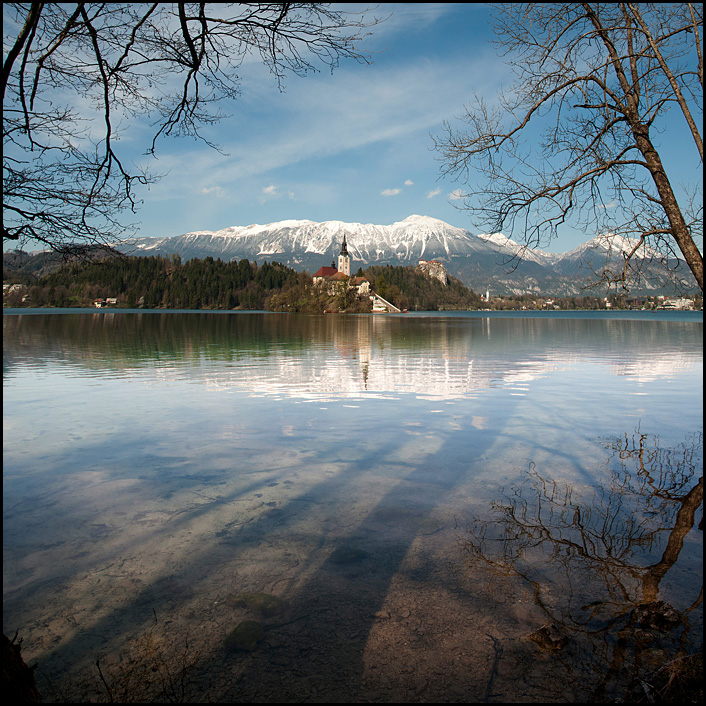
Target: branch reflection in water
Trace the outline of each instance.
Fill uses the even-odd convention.
[[[703,511],[696,530],[697,513],[703,502],[703,444],[701,432],[690,436],[676,448],[661,448],[657,437],[637,432],[605,441],[611,456],[607,463],[605,484],[581,488],[559,483],[531,464],[518,482],[502,492],[501,498],[491,503],[490,519],[475,518],[457,535],[461,554],[460,568],[476,585],[485,579],[488,596],[496,600],[526,592],[539,611],[537,615],[545,624],[526,636],[540,648],[554,653],[554,667],[562,665],[575,675],[578,659],[591,674],[590,702],[608,697],[633,700],[636,686],[649,694],[650,686],[644,679],[669,662],[701,648],[703,587],[699,530],[703,530]]]

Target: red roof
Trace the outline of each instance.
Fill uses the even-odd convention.
[[[328,266],[322,266],[312,277],[329,277],[337,274],[338,270],[336,268]]]

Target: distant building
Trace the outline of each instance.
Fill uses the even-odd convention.
[[[351,259],[347,249],[346,237],[344,237],[340,253],[338,257],[338,268],[335,267],[335,261],[329,266],[322,266],[312,277],[313,284],[319,286],[327,285],[329,293],[333,293],[338,283],[346,281],[348,289],[355,289],[359,295],[365,295],[370,294],[371,290],[369,281],[364,277],[351,277]]]
[[[440,262],[436,260],[432,260],[428,261],[420,259],[416,270],[430,277],[438,279],[444,286],[448,285],[448,274],[444,265]]]
[[[394,305],[373,292],[370,297],[372,304],[372,313],[399,313],[402,311]]]
[[[104,308],[108,306],[113,306],[117,305],[117,298],[110,297],[105,299],[100,299],[94,300],[93,305],[96,308]]]
[[[362,277],[352,277],[349,283],[349,286],[356,288],[359,294],[367,294],[371,291],[369,282],[366,278],[361,276]]]
[[[320,284],[326,279],[335,275],[338,271],[335,267],[331,266],[322,266],[313,276],[313,280],[314,284]]]
[[[693,310],[694,306],[694,302],[693,299],[687,298],[664,298],[660,305],[657,307],[660,309],[685,310]]]
[[[344,234],[343,242],[340,253],[338,257],[338,271],[346,276],[350,277],[351,273],[351,260],[347,248],[346,238]]]

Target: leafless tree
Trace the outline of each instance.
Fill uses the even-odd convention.
[[[491,503],[492,520],[477,519],[468,525],[461,543],[464,568],[483,572],[495,591],[501,590],[503,583],[516,579],[530,587],[537,604],[551,620],[573,629],[584,629],[601,611],[616,620],[640,604],[657,601],[660,582],[677,560],[703,500],[703,477],[695,478],[702,449],[702,439],[698,435],[693,444],[665,450],[645,435],[630,439],[626,434],[625,440],[617,439],[613,450],[620,456],[620,470],[612,473],[610,483],[595,488],[591,497],[580,497],[573,487],[539,474],[533,465],[502,499]],[[644,559],[652,552],[661,551],[661,557],[651,564]],[[561,601],[552,592],[562,584]]]
[[[281,86],[286,74],[303,75],[324,65],[333,70],[343,58],[367,63],[368,59],[358,48],[368,29],[380,20],[316,3],[4,3],[3,126],[3,239],[41,243],[57,251],[71,251],[78,245],[103,244],[126,234],[120,215],[136,211],[136,186],[152,182],[156,177],[128,164],[120,149],[120,130],[138,118],[151,118],[153,129],[146,152],[154,154],[158,140],[167,135],[204,138],[199,129],[224,117],[221,100],[238,97],[240,73],[248,56],[261,59]]]
[[[496,6],[494,30],[500,50],[507,55],[518,81],[500,94],[496,106],[479,99],[465,109],[460,130],[447,123],[442,135],[434,140],[443,164],[442,173],[462,179],[468,186],[463,205],[477,217],[477,225],[509,235],[518,230],[526,247],[535,247],[556,236],[563,225],[568,223],[599,235],[608,232],[630,238],[622,242],[623,265],[615,275],[624,281],[640,258],[658,253],[665,259],[678,254],[685,260],[703,291],[703,258],[698,246],[703,231],[702,178],[703,146],[700,130],[703,95],[702,25],[703,5],[679,3],[620,3],[508,3]],[[669,178],[659,134],[676,128],[664,118],[669,110],[682,112],[684,133],[694,138],[694,180],[679,191]]]
[[[681,624],[683,630],[674,636],[683,650],[691,631],[690,616],[698,611],[703,601],[703,588],[698,582],[688,581],[676,607],[659,600],[661,594],[677,596],[661,584],[685,548],[687,535],[695,528],[703,501],[703,439],[701,433],[692,434],[676,447],[661,447],[658,437],[638,431],[608,440],[605,447],[612,452],[604,470],[597,468],[589,475],[603,480],[592,488],[559,483],[533,465],[489,507],[488,515],[474,518],[459,537],[461,557],[459,568],[493,598],[508,590],[512,596],[523,586],[550,624],[592,648],[600,676],[590,701],[600,701],[600,691],[615,680],[621,680],[640,667],[639,653],[652,646],[649,632],[640,637],[637,630],[642,624],[664,634]]]

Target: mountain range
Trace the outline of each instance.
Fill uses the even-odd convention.
[[[631,250],[636,241],[613,235],[597,236],[567,253],[553,254],[525,247],[499,233],[478,235],[427,216],[413,215],[389,226],[331,221],[287,220],[263,225],[235,226],[216,231],[197,231],[171,237],[143,237],[124,241],[116,247],[123,253],[138,256],[179,254],[182,260],[209,256],[227,261],[245,259],[262,263],[276,261],[300,271],[306,270],[312,273],[335,260],[345,237],[353,271],[373,265],[417,265],[420,260],[435,260],[443,263],[449,273],[477,292],[489,291],[495,295],[528,294],[566,296],[603,293],[606,289],[591,289],[600,279],[600,271],[622,268],[624,260],[621,253]],[[667,264],[642,253],[639,281],[630,281],[630,292],[635,295],[675,293],[675,284],[679,291],[697,292],[695,280],[683,260],[671,259]]]

